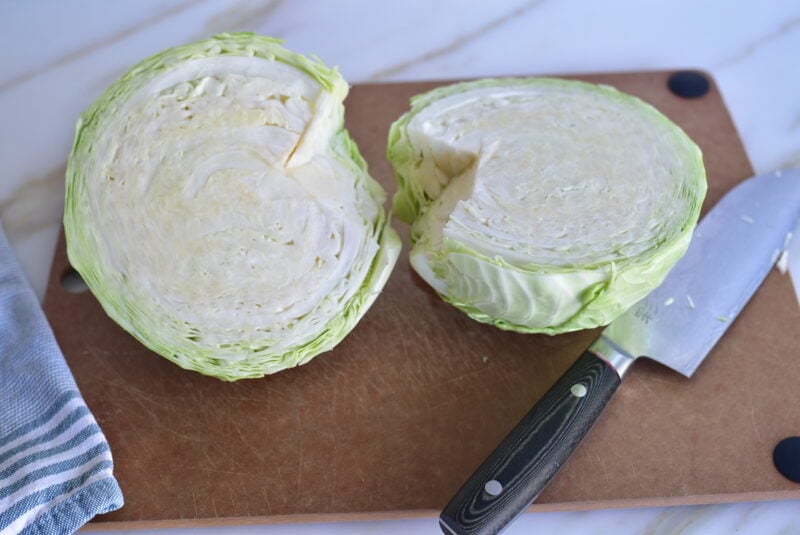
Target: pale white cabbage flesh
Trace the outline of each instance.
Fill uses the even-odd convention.
[[[391,125],[387,153],[399,184],[393,207],[399,218],[412,224],[410,261],[414,269],[442,297],[477,320],[509,330],[555,334],[607,324],[658,285],[687,248],[707,189],[700,148],[678,127],[650,105],[607,86],[547,78],[481,80],[442,87],[413,98],[411,110]]]
[[[355,326],[384,286],[401,247],[383,208],[385,192],[367,173],[366,165],[343,125],[343,103],[348,87],[340,75],[317,60],[287,51],[276,40],[247,34],[224,34],[208,40],[167,50],[140,63],[103,93],[79,120],[67,172],[65,227],[69,259],[112,319],[148,347],[182,367],[227,380],[258,377],[304,363],[335,346]]]

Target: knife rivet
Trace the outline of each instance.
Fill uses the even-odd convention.
[[[587,389],[582,383],[577,383],[572,386],[570,390],[573,396],[580,398],[584,397],[587,393]]]
[[[487,493],[492,496],[498,496],[502,492],[503,488],[502,484],[496,480],[491,480],[486,483],[484,488]]]

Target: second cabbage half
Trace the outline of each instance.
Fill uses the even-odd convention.
[[[391,126],[387,152],[399,184],[393,207],[399,218],[412,224],[410,262],[419,275],[445,299],[475,319],[508,330],[554,334],[606,325],[663,281],[668,271],[687,249],[707,189],[701,151],[683,131],[652,106],[607,86],[547,78],[481,80],[442,87],[413,98],[411,110]]]

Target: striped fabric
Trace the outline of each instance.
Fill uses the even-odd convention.
[[[0,535],[72,533],[97,514],[115,510],[123,505],[122,495],[112,473],[113,465],[108,443],[80,394],[41,310],[0,228]]]

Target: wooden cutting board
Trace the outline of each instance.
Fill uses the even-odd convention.
[[[226,383],[183,370],[150,352],[107,318],[91,293],[68,293],[59,282],[69,269],[62,235],[57,248],[45,302],[46,312],[84,396],[110,441],[126,506],[96,520],[104,526],[189,525],[399,517],[437,514],[464,480],[598,333],[587,331],[553,337],[505,332],[474,322],[436,297],[408,267],[407,225],[394,222],[407,244],[387,287],[357,328],[334,350],[301,367],[262,379]],[[532,508],[539,511],[777,499],[800,496],[800,487],[778,475],[771,462],[772,447],[783,437],[800,434],[800,311],[787,276],[774,271],[691,381],[648,361],[638,362],[588,438]],[[576,78],[609,84],[647,100],[683,127],[704,151],[709,181],[706,210],[735,184],[753,173],[717,87],[698,99],[678,98],[667,89],[668,72],[584,75]],[[408,98],[438,83],[404,83],[355,86],[347,100],[347,125],[369,163],[371,171],[391,195],[396,189],[384,152],[388,126],[407,109]]]

